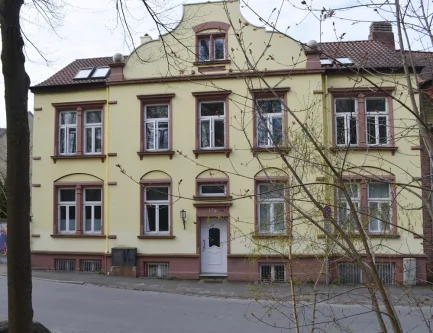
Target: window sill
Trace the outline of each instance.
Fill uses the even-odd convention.
[[[232,198],[232,196],[193,196],[193,199],[196,201],[230,201]]]
[[[251,237],[254,239],[277,239],[281,238],[285,239],[291,237],[287,234],[283,233],[279,234],[255,234]]]
[[[225,154],[227,158],[228,158],[232,151],[232,149],[200,149],[198,150],[193,150],[194,155],[195,153],[195,158],[199,158],[197,157],[201,154]]]
[[[398,149],[398,147],[392,146],[351,146],[347,147],[341,146],[335,146],[328,149],[332,152],[347,151],[387,151],[392,153],[392,155],[395,155],[395,153]]]
[[[197,61],[193,63],[194,66],[198,66],[198,67],[211,65],[224,64],[230,64],[231,62],[231,60],[228,60],[224,59],[226,60],[222,60],[204,61]]]
[[[401,235],[399,234],[389,234],[371,233],[367,233],[367,236],[370,238],[379,238],[384,239],[382,238],[397,239],[401,237]],[[361,236],[357,233],[353,233],[349,235],[351,236],[349,237],[356,238],[361,238]],[[319,239],[324,239],[326,236],[324,234],[320,234],[316,237]],[[338,234],[334,234],[333,236],[338,236]]]
[[[283,154],[287,155],[290,150],[290,148],[286,147],[278,147],[280,148],[274,147],[255,147],[250,150],[253,152],[254,156],[258,153],[279,153],[280,150]]]
[[[167,150],[163,151],[151,151],[137,152],[137,154],[140,158],[140,160],[142,160],[144,156],[155,156],[159,155],[164,156],[169,156],[170,159],[172,159],[174,154],[175,154],[175,151],[170,150]]]
[[[173,235],[140,235],[136,237],[139,239],[175,239],[175,236]]]
[[[118,237],[115,235],[108,235],[108,237],[104,235],[96,234],[51,234],[50,236],[53,238],[88,238],[93,239],[97,238],[102,239],[108,238],[109,239],[115,239]]]
[[[106,157],[106,155],[104,154],[95,155],[97,154],[93,155],[61,155],[51,156],[51,157],[55,164],[58,161],[56,160],[69,159],[101,159],[101,162],[104,162]]]

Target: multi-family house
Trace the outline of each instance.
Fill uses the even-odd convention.
[[[178,278],[197,279],[201,276],[226,276],[230,280],[284,280],[289,272],[298,279],[325,279],[326,272],[342,281],[362,282],[361,272],[336,248],[329,257],[330,270],[323,271],[324,253],[331,253],[323,233],[314,223],[324,224],[322,213],[310,203],[316,198],[325,208],[325,216],[332,215],[347,228],[347,201],[333,185],[328,166],[317,160],[317,147],[312,148],[300,124],[309,130],[330,161],[342,169],[353,202],[360,212],[369,211],[364,227],[380,271],[388,282],[403,281],[405,263],[410,262],[418,280],[426,278],[426,261],[421,241],[408,231],[422,233],[420,189],[405,191],[396,186],[420,175],[420,150],[412,150],[416,130],[396,130],[415,124],[414,116],[391,97],[407,98],[401,61],[393,48],[392,29],[388,24],[372,24],[369,40],[318,44],[313,41],[304,46],[285,35],[252,25],[243,18],[237,1],[185,5],[183,18],[174,30],[154,41],[147,34],[131,55],[76,60],[45,81],[31,88],[35,96],[33,171],[32,265],[36,268],[115,271],[112,249],[127,248],[137,255],[133,263],[138,276],[165,275]],[[292,173],[297,173],[304,184],[311,184],[312,198],[297,190],[300,182]],[[353,230],[354,242],[359,238]]]

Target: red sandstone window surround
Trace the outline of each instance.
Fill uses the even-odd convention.
[[[201,154],[223,153],[228,157],[231,152],[229,145],[229,104],[228,97],[231,93],[231,91],[216,91],[212,92],[193,92],[192,94],[196,99],[196,146],[194,152],[196,158]]]
[[[51,156],[55,163],[57,159],[84,158],[98,158],[105,159],[104,148],[104,111],[105,99],[98,101],[89,101],[65,103],[54,103],[52,104],[55,109],[55,122],[54,155]]]
[[[366,231],[371,235],[397,235],[397,214],[396,191],[394,184],[395,180],[394,176],[379,176],[374,178],[352,177],[347,179],[346,187],[360,219],[365,227]],[[335,213],[337,221],[344,229],[355,233],[359,233],[352,217],[349,205],[341,190],[337,188],[336,195],[337,208]]]
[[[222,201],[230,199],[229,178],[200,178],[196,180],[196,192],[194,198],[197,200],[220,200]]]
[[[336,149],[344,149],[348,148],[356,150],[364,150],[368,149],[377,150],[389,150],[395,153],[394,127],[393,100],[383,92],[379,92],[372,89],[363,88],[341,89],[334,88],[328,90],[332,95],[331,99],[333,110],[333,142]],[[388,93],[392,93],[395,88],[382,88]]]
[[[169,93],[167,94],[137,95],[137,97],[140,101],[140,151],[136,153],[138,154],[142,160],[144,156],[157,155],[167,155],[171,159],[174,154],[172,144],[173,140],[172,135],[172,98],[176,95],[173,93]]]
[[[199,65],[202,64],[227,63],[231,61],[228,60],[228,32],[230,25],[223,22],[207,22],[193,27],[193,29],[196,35],[196,51],[195,64]]]
[[[290,229],[289,221],[290,217],[287,201],[288,192],[287,188],[288,181],[287,177],[255,177],[255,227],[257,236],[287,236]]]
[[[287,113],[284,109],[283,103],[287,106],[287,99],[286,95],[290,88],[274,88],[273,90],[278,96],[277,98],[271,91],[258,89],[251,91],[253,98],[253,145],[254,143],[253,152],[276,152],[276,146],[283,150],[287,150],[285,143],[287,143],[287,123],[288,125]]]
[[[61,236],[81,236],[86,237],[99,236],[103,236],[104,231],[103,220],[104,209],[103,202],[103,182],[82,182],[78,183],[72,182],[58,182],[54,184],[54,220],[53,233],[52,237]]]
[[[140,229],[140,235],[137,237],[143,239],[149,238],[170,239],[176,238],[173,234],[172,184],[170,179],[161,179],[157,180],[141,180],[140,197],[141,197],[140,214],[141,218]]]

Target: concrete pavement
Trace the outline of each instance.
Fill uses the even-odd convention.
[[[291,305],[285,302],[262,301],[189,296],[147,292],[110,288],[102,288],[92,285],[83,285],[53,282],[34,279],[33,284],[33,297],[34,319],[41,322],[54,333],[146,333],[150,332],[167,333],[270,333],[295,332]],[[376,318],[368,305],[341,305],[318,303],[315,318],[316,327],[315,332],[380,332]],[[402,307],[397,305],[396,310],[403,326],[403,332],[420,333],[429,332],[431,313],[430,308]],[[311,332],[312,315],[313,309],[311,303],[301,302],[297,304],[300,332]],[[7,279],[3,275],[0,279],[0,298],[5,301],[0,303],[0,321],[7,317]]]
[[[71,284],[103,286],[113,288],[184,295],[193,295],[226,298],[270,300],[271,299],[286,300],[291,298],[290,285],[284,284],[267,285],[254,283],[236,283],[232,282],[218,283],[208,283],[200,281],[184,280],[173,280],[117,277],[99,274],[72,272],[62,272],[34,270],[32,274],[34,279],[44,280]],[[305,284],[295,286],[295,294],[298,301],[312,302],[315,296],[317,301],[332,304],[370,304],[371,302],[367,289],[362,286],[353,286],[321,285],[314,291],[313,285]],[[411,306],[417,304],[423,306],[433,306],[433,287],[423,286],[406,287],[402,286],[387,286],[394,305],[406,305]],[[7,275],[7,266],[0,264],[0,275]]]

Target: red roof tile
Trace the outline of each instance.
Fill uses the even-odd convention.
[[[80,69],[88,67],[100,67],[107,66],[113,62],[112,57],[101,57],[97,58],[79,59],[74,61],[62,69],[46,80],[36,85],[36,87],[47,86],[70,85],[86,83],[93,82],[105,82],[107,79],[96,79],[74,80],[74,78]]]
[[[353,67],[382,68],[389,67],[394,68],[403,66],[400,55],[396,52],[378,41],[372,40],[363,40],[361,41],[333,42],[319,44],[319,49],[322,53],[321,58],[327,58],[329,57],[334,58],[349,57],[354,63]]]
[[[399,52],[390,48],[378,41],[372,40],[360,40],[362,41],[332,42],[319,43],[319,49],[322,53],[320,58],[338,58],[347,57],[351,59],[354,63],[353,67],[376,68],[401,68],[402,64],[401,57]],[[112,57],[98,57],[100,58],[77,59],[62,69],[46,80],[36,85],[36,87],[75,85],[90,83],[104,82],[108,79],[95,79],[73,80],[80,69],[88,67],[97,67],[108,66],[112,61]],[[425,52],[413,52],[415,62],[417,66],[426,66],[421,73],[423,79],[433,78],[433,53]]]

